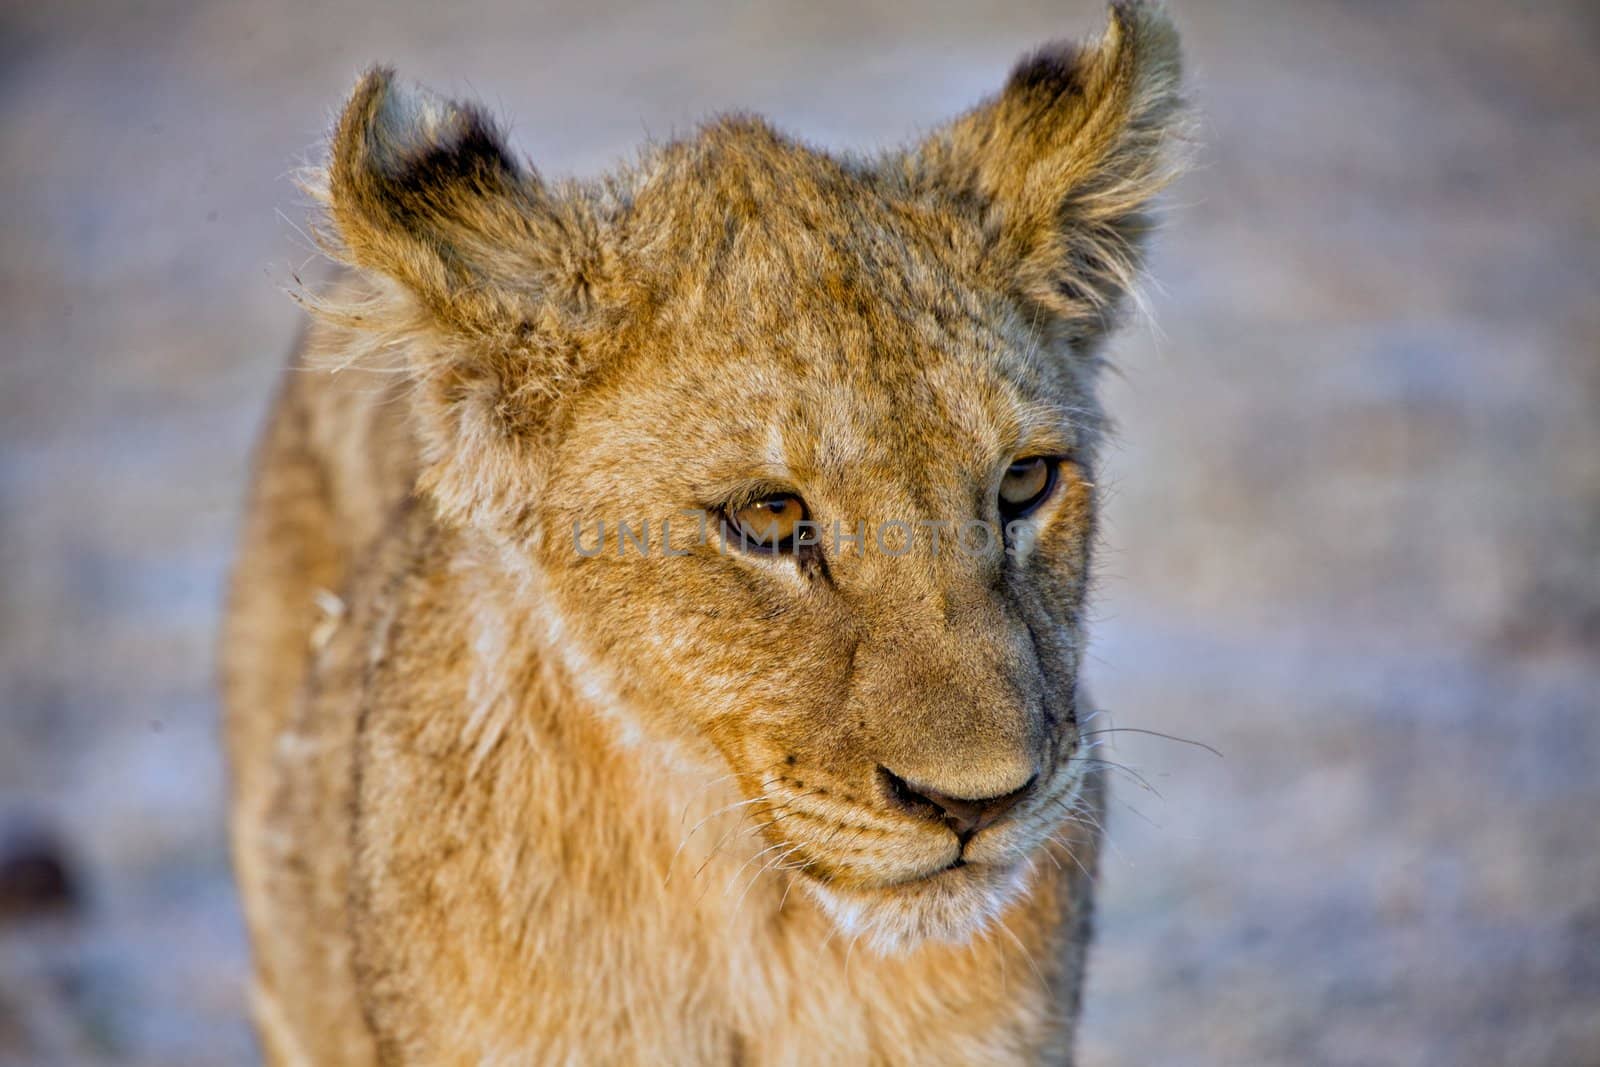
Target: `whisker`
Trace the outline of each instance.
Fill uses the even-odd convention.
[[[1039,981],[1042,992],[1049,993],[1049,984],[1023,943],[1017,936],[1002,920],[995,924],[1016,946],[1019,952],[1027,963]]]
[[[699,829],[707,822],[717,816],[744,806],[757,803],[767,799],[763,796],[749,799],[725,806],[709,814],[701,820],[682,837],[669,863],[667,874],[663,881],[664,885],[670,882],[678,859],[688,842]]]
[[[828,947],[839,928],[837,923],[830,920],[828,923],[828,933],[818,949],[817,955],[819,960]]]
[[[787,898],[794,886],[799,880],[799,876],[790,876],[787,880],[784,892],[781,896],[777,911],[781,914],[786,904]],[[788,867],[783,869],[790,870],[794,870],[803,868],[804,864],[800,864],[795,867]],[[797,845],[794,850],[799,851],[802,847]]]
[[[1156,821],[1135,807],[1126,800],[1119,801],[1122,807],[1134,815],[1154,829],[1164,831],[1166,827]]]
[[[724,889],[724,895],[731,890],[735,882],[746,868],[753,862],[774,850],[786,847],[790,843],[781,841],[761,850],[745,860],[733,873]]]
[[[1093,876],[1073,849],[1067,844],[1052,836],[1046,840],[1046,845],[1055,845],[1065,850],[1069,858],[1079,870],[1087,881],[1094,881]]]
[[[685,801],[680,816],[680,826],[686,822],[690,806],[698,799],[717,785],[736,777],[734,771],[720,776],[707,783],[697,792]]]
[[[1109,832],[1102,821],[1090,811],[1082,806],[1084,798],[1081,793],[1070,798],[1060,797],[1052,799],[1051,805],[1061,809],[1065,821],[1094,831],[1098,839],[1106,845],[1124,863],[1131,862]],[[1093,876],[1085,867],[1070,844],[1061,840],[1054,834],[1047,840],[1062,847],[1084,875],[1091,880]]]
[[[1143,775],[1124,764],[1116,761],[1095,757],[1088,757],[1074,756],[1073,760],[1093,763],[1103,765],[1122,771],[1138,784],[1151,793],[1164,800],[1164,796]]]
[[[720,852],[724,844],[737,832],[741,834],[749,832],[757,828],[754,824],[744,823],[729,829],[718,841],[712,850],[697,868],[691,880],[697,880],[709,864]],[[703,899],[704,890],[701,895]]]
[[[791,844],[787,846],[787,851],[765,864],[754,874],[746,885],[737,902],[732,916],[730,920],[730,925],[738,919],[745,901],[754,885],[760,880],[761,876],[781,864],[788,855],[792,855],[800,846]]]
[[[866,925],[853,936],[845,957],[844,971],[847,987],[851,993],[855,993],[851,971],[851,961],[855,947],[861,938],[866,932]]]
[[[760,796],[725,806],[702,819],[680,842],[672,861],[673,865],[690,838],[709,819],[741,807],[765,802],[781,813],[761,824],[761,828],[768,827],[790,814],[799,812],[781,811],[795,800],[821,793],[819,788],[790,798],[776,800],[764,794]],[[720,851],[734,831],[741,829],[747,832],[754,827],[747,824],[728,830],[697,869],[693,877],[698,878],[708,864]],[[670,865],[666,881],[670,881],[674,867]]]
[[[1132,733],[1156,737],[1202,749],[1219,758],[1226,758],[1223,752],[1207,743],[1151,729],[1129,727],[1103,728],[1102,729],[1080,733],[1079,737],[1086,737],[1118,733]]]

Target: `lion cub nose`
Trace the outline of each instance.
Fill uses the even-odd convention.
[[[941,820],[956,834],[963,844],[979,831],[991,825],[1026,796],[1037,780],[1037,773],[1020,787],[1004,794],[980,798],[966,798],[951,796],[924,785],[910,783],[885,767],[879,767],[888,797],[899,807]]]

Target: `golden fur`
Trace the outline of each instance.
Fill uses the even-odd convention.
[[[1089,925],[1103,789],[1077,721],[1100,414],[1093,395],[1098,346],[1133,278],[1178,110],[1176,36],[1157,8],[1122,2],[1098,43],[1051,46],[1019,65],[1002,93],[907,151],[839,160],[784,138],[753,117],[724,118],[599,182],[550,185],[514,157],[483,113],[370,72],[342,111],[320,178],[327,246],[351,271],[323,298],[261,445],[223,648],[236,867],[254,944],[257,1024],[271,1063],[1070,1062]],[[801,493],[816,519],[912,524],[908,555],[837,541],[810,558],[744,553],[696,533],[692,517],[777,487]],[[1065,456],[1060,485],[1010,552],[968,553],[934,545],[934,523],[989,518],[998,477],[1014,456]],[[1000,820],[965,839],[885,784],[897,776],[954,797],[1022,796]],[[644,526],[654,551],[576,551],[601,523]]]

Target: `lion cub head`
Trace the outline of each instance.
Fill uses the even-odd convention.
[[[337,124],[324,189],[336,254],[375,279],[370,302],[335,312],[379,335],[408,371],[428,493],[442,521],[481,532],[538,581],[530,602],[588,693],[624,715],[631,729],[700,754],[707,777],[732,775],[773,850],[839,921],[870,930],[882,947],[970,935],[1020,890],[1031,859],[1071,816],[1084,779],[1076,698],[1095,507],[1097,349],[1133,278],[1178,111],[1176,36],[1158,11],[1116,4],[1107,34],[1090,46],[1053,45],[1019,64],[1001,93],[903,152],[842,160],[789,140],[754,118],[722,118],[685,140],[651,148],[634,167],[590,184],[550,184],[516,157],[481,110],[399,85],[385,69],[365,76]]]

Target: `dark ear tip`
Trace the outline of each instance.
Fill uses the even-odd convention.
[[[1010,94],[1046,95],[1052,100],[1085,92],[1086,69],[1106,54],[1112,63],[1131,62],[1136,70],[1145,74],[1178,71],[1179,49],[1177,32],[1161,3],[1150,0],[1118,0],[1110,5],[1110,26],[1101,41],[1083,45],[1068,41],[1051,43],[1023,59],[1013,70],[1006,87]]]
[[[399,81],[393,66],[377,65],[365,72],[352,92],[337,125],[333,148],[333,168],[336,178],[359,171],[392,181],[411,177],[415,171],[434,180],[489,171],[515,176],[519,171],[492,119],[476,105],[451,101],[423,87]]]
[[[1043,93],[1056,97],[1081,93],[1080,66],[1080,49],[1072,42],[1056,42],[1044,47],[1020,61],[1011,73],[1006,89],[1013,93]]]

